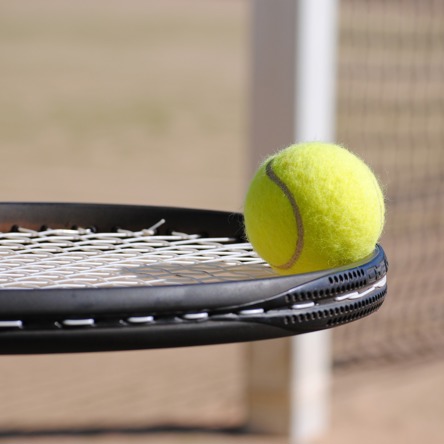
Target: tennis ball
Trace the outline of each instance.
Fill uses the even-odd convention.
[[[279,274],[303,273],[342,266],[361,259],[372,253],[383,229],[385,209],[383,193],[373,173],[365,163],[345,148],[337,145],[319,142],[308,142],[290,146],[267,159],[258,170],[252,181],[246,196],[244,214],[246,235],[256,252]]]

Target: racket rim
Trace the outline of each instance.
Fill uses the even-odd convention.
[[[388,263],[382,246],[378,244],[369,256],[346,266],[308,273],[283,276],[272,276],[241,280],[179,284],[90,288],[0,288],[0,354],[29,354],[124,350],[200,345],[268,339],[322,330],[353,321],[376,311],[384,301],[387,288],[386,278]],[[29,215],[34,228],[40,228],[41,216],[55,215],[57,227],[66,227],[85,209],[87,214],[78,219],[93,221],[97,215],[100,220],[99,229],[125,224],[109,223],[107,219],[116,211],[120,214],[119,222],[129,222],[129,229],[140,227],[147,228],[145,217],[151,222],[156,223],[160,214],[165,210],[174,222],[160,228],[165,233],[179,220],[178,227],[191,228],[196,224],[195,215],[203,217],[198,224],[201,232],[213,237],[221,233],[235,242],[245,242],[242,214],[228,211],[142,205],[51,202],[2,202],[0,206],[0,228],[6,226],[18,216],[24,222]],[[326,284],[332,290],[323,293],[319,290]],[[133,220],[141,215],[143,220]],[[215,226],[205,227],[213,222]]]

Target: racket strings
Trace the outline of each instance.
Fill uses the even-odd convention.
[[[254,279],[273,276],[273,272],[254,252],[250,244],[229,237],[207,238],[198,235],[174,232],[168,235],[159,235],[156,229],[165,222],[163,219],[153,226],[139,231],[133,231],[118,229],[114,232],[97,232],[92,228],[52,229],[46,227],[40,231],[17,227],[9,233],[0,233],[0,288],[61,288],[169,285]]]

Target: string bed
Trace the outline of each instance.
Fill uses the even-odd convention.
[[[245,280],[269,277],[275,275],[268,265],[254,253],[250,244],[228,237],[204,237],[199,235],[174,232],[168,235],[156,234],[157,228],[166,221],[161,220],[155,226],[139,231],[117,229],[113,232],[98,232],[93,228],[53,229],[46,227],[38,231],[16,226],[9,232],[0,233],[0,288],[9,289],[105,287],[173,285]]]

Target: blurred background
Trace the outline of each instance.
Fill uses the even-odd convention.
[[[248,142],[250,94],[251,0],[93,0],[74,2],[68,0],[0,1],[0,201],[52,201],[143,204],[207,208],[241,211],[249,171]],[[389,297],[378,315],[333,331],[331,426],[321,443],[393,443],[442,442],[444,403],[444,128],[444,2],[440,0],[341,0],[339,14],[337,140],[360,154],[378,173],[387,195],[388,223],[382,242],[390,258]],[[285,443],[285,437],[236,435],[230,432],[242,427],[248,415],[244,389],[246,381],[245,344],[170,350],[52,356],[0,357],[0,440],[12,442],[102,442],[252,442]],[[222,429],[221,433],[191,433],[195,427]],[[162,426],[177,426],[181,433],[166,433]]]

